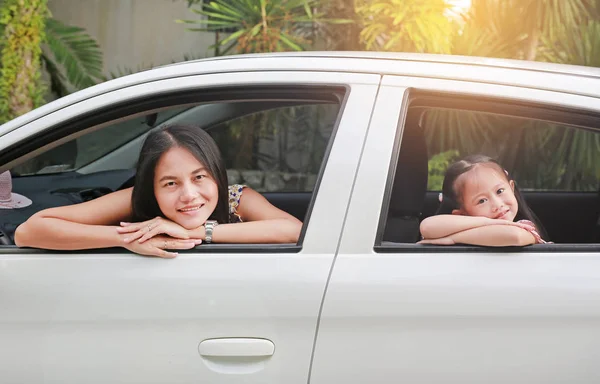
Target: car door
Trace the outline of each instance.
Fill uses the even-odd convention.
[[[171,260],[141,257],[120,249],[62,252],[0,247],[0,381],[31,383],[306,383],[321,301],[341,232],[342,225],[380,79],[379,75],[309,72],[257,72],[213,74],[149,81],[85,99],[37,119],[2,136],[0,147],[4,170],[18,164],[13,158],[36,150],[33,138],[53,136],[54,140],[78,135],[77,129],[94,129],[124,117],[115,111],[138,105],[138,109],[128,110],[131,116],[165,107],[166,100],[174,101],[170,105],[186,105],[190,94],[198,95],[203,102],[226,100],[231,90],[244,100],[277,100],[277,94],[265,94],[264,88],[287,91],[281,98],[294,101],[294,94],[315,90],[315,94],[332,87],[343,90],[339,114],[319,172],[300,242],[287,245],[202,245]]]
[[[409,213],[397,213],[402,203],[394,199],[415,199],[410,189],[421,180],[411,169],[422,165],[414,157],[424,157],[425,181],[427,177],[427,152],[413,134],[422,128],[422,117],[411,118],[407,111],[418,107],[420,101],[445,100],[445,108],[465,97],[462,105],[471,108],[481,102],[490,101],[493,113],[514,114],[564,123],[590,124],[588,128],[598,130],[599,98],[571,93],[493,84],[493,79],[477,82],[384,75],[360,165],[339,248],[323,305],[311,374],[311,384],[336,382],[351,383],[407,382],[412,383],[539,383],[598,382],[600,371],[596,362],[600,356],[600,244],[543,244],[520,248],[497,249],[471,246],[437,246],[417,244],[419,207],[415,213],[416,231],[408,240],[385,241],[387,236],[398,234],[411,226]],[[516,71],[506,76],[515,82],[531,80],[531,73]],[[569,84],[575,81],[547,74],[546,84]],[[399,228],[394,234],[385,233],[391,223]],[[423,183],[419,203],[423,203],[426,188]],[[402,156],[405,146],[412,156]],[[436,72],[450,74],[443,67]],[[582,110],[587,120],[580,120]],[[396,187],[405,193],[394,193]]]

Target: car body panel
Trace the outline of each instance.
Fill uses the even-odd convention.
[[[394,381],[416,383],[540,383],[595,382],[600,380],[600,370],[595,362],[600,356],[600,271],[600,252],[579,253],[521,249],[467,253],[449,250],[443,253],[432,252],[418,246],[381,253],[374,250],[388,175],[399,120],[407,110],[400,111],[398,100],[409,89],[500,98],[554,105],[565,104],[577,109],[600,110],[599,99],[531,89],[467,82],[384,76],[355,184],[342,237],[323,305],[311,373],[311,384],[338,382],[357,384],[394,378]]]
[[[58,383],[75,382],[100,383],[114,382],[175,383],[219,382],[228,383],[306,383],[320,306],[340,235],[380,78],[376,75],[344,74],[334,77],[308,73],[277,72],[240,75],[202,75],[200,86],[226,87],[236,80],[240,84],[334,85],[347,87],[348,93],[321,178],[301,246],[261,253],[259,245],[237,252],[211,252],[212,248],[184,251],[174,260],[139,257],[123,250],[115,253],[92,252],[68,253],[2,249],[0,255],[0,338],[5,341],[0,348],[2,381]],[[7,135],[2,141],[3,148],[34,133],[53,127],[62,120],[127,99],[190,87],[183,79],[175,79],[131,87],[81,102],[39,119]],[[198,350],[200,343],[207,340],[219,343],[220,339],[262,340],[275,346],[273,356],[233,356],[201,357]]]

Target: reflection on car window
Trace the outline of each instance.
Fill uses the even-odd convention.
[[[188,107],[178,107],[132,119],[117,123],[87,134],[52,149],[12,169],[13,175],[23,175],[53,173],[76,170],[96,160],[149,130],[153,127],[182,112]]]
[[[523,190],[542,191],[596,191],[598,187],[598,177],[600,170],[600,137],[599,133],[554,123],[525,118],[470,111],[435,108],[429,108],[423,113],[421,121],[427,142],[429,165],[428,189],[440,191],[444,173],[448,165],[458,158],[471,154],[484,153],[498,159],[516,179]]]
[[[286,191],[293,192],[312,191],[327,147],[340,106],[336,104],[314,104],[276,108],[244,116],[209,128],[209,132],[221,149],[228,171],[229,182],[245,184],[258,191],[265,192]]]

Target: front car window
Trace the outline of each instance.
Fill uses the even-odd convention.
[[[34,202],[24,209],[0,212],[0,227],[11,238],[16,227],[34,213],[47,208],[84,202],[133,185],[138,156],[146,136],[152,129],[175,124],[192,125],[205,130],[214,138],[222,154],[227,170],[229,184],[244,184],[260,192],[271,192],[267,198],[271,203],[307,223],[311,198],[341,109],[342,91],[334,89],[311,93],[306,100],[288,96],[289,90],[280,91],[282,100],[273,97],[266,100],[256,99],[207,101],[188,101],[183,105],[157,107],[155,101],[149,101],[152,106],[146,114],[136,106],[113,122],[95,123],[91,127],[83,121],[79,130],[90,130],[72,140],[25,161],[11,169],[13,191],[28,197]],[[282,192],[298,192],[292,196]]]

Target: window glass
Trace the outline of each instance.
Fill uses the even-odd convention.
[[[470,154],[481,153],[497,158],[518,182],[522,190],[543,191],[597,191],[600,178],[600,133],[564,125],[538,120],[480,112],[437,108],[427,108],[422,111],[420,123],[424,131],[428,150],[429,168],[428,189],[436,191],[441,190],[444,172],[448,165],[455,160]]]
[[[77,170],[105,156],[124,156],[113,151],[150,130],[163,124],[193,124],[206,129],[215,140],[221,151],[226,164],[230,184],[238,183],[245,184],[261,192],[312,192],[340,108],[340,104],[327,102],[296,105],[255,101],[257,102],[206,103],[195,106],[176,107],[156,113],[121,121],[89,133],[46,152],[12,169],[13,176],[57,173]],[[123,168],[131,168],[135,165],[130,161],[113,160],[112,164],[118,164]]]
[[[262,192],[289,191],[293,192],[312,191],[340,108],[339,104],[309,104],[275,108],[251,114],[210,127],[208,131],[218,144],[226,163],[230,183],[242,183]]]
[[[123,145],[154,127],[184,111],[188,107],[179,107],[138,117],[110,125],[104,128],[87,134],[61,145],[33,158],[11,170],[14,175],[24,175],[53,173],[76,170],[96,160]]]

